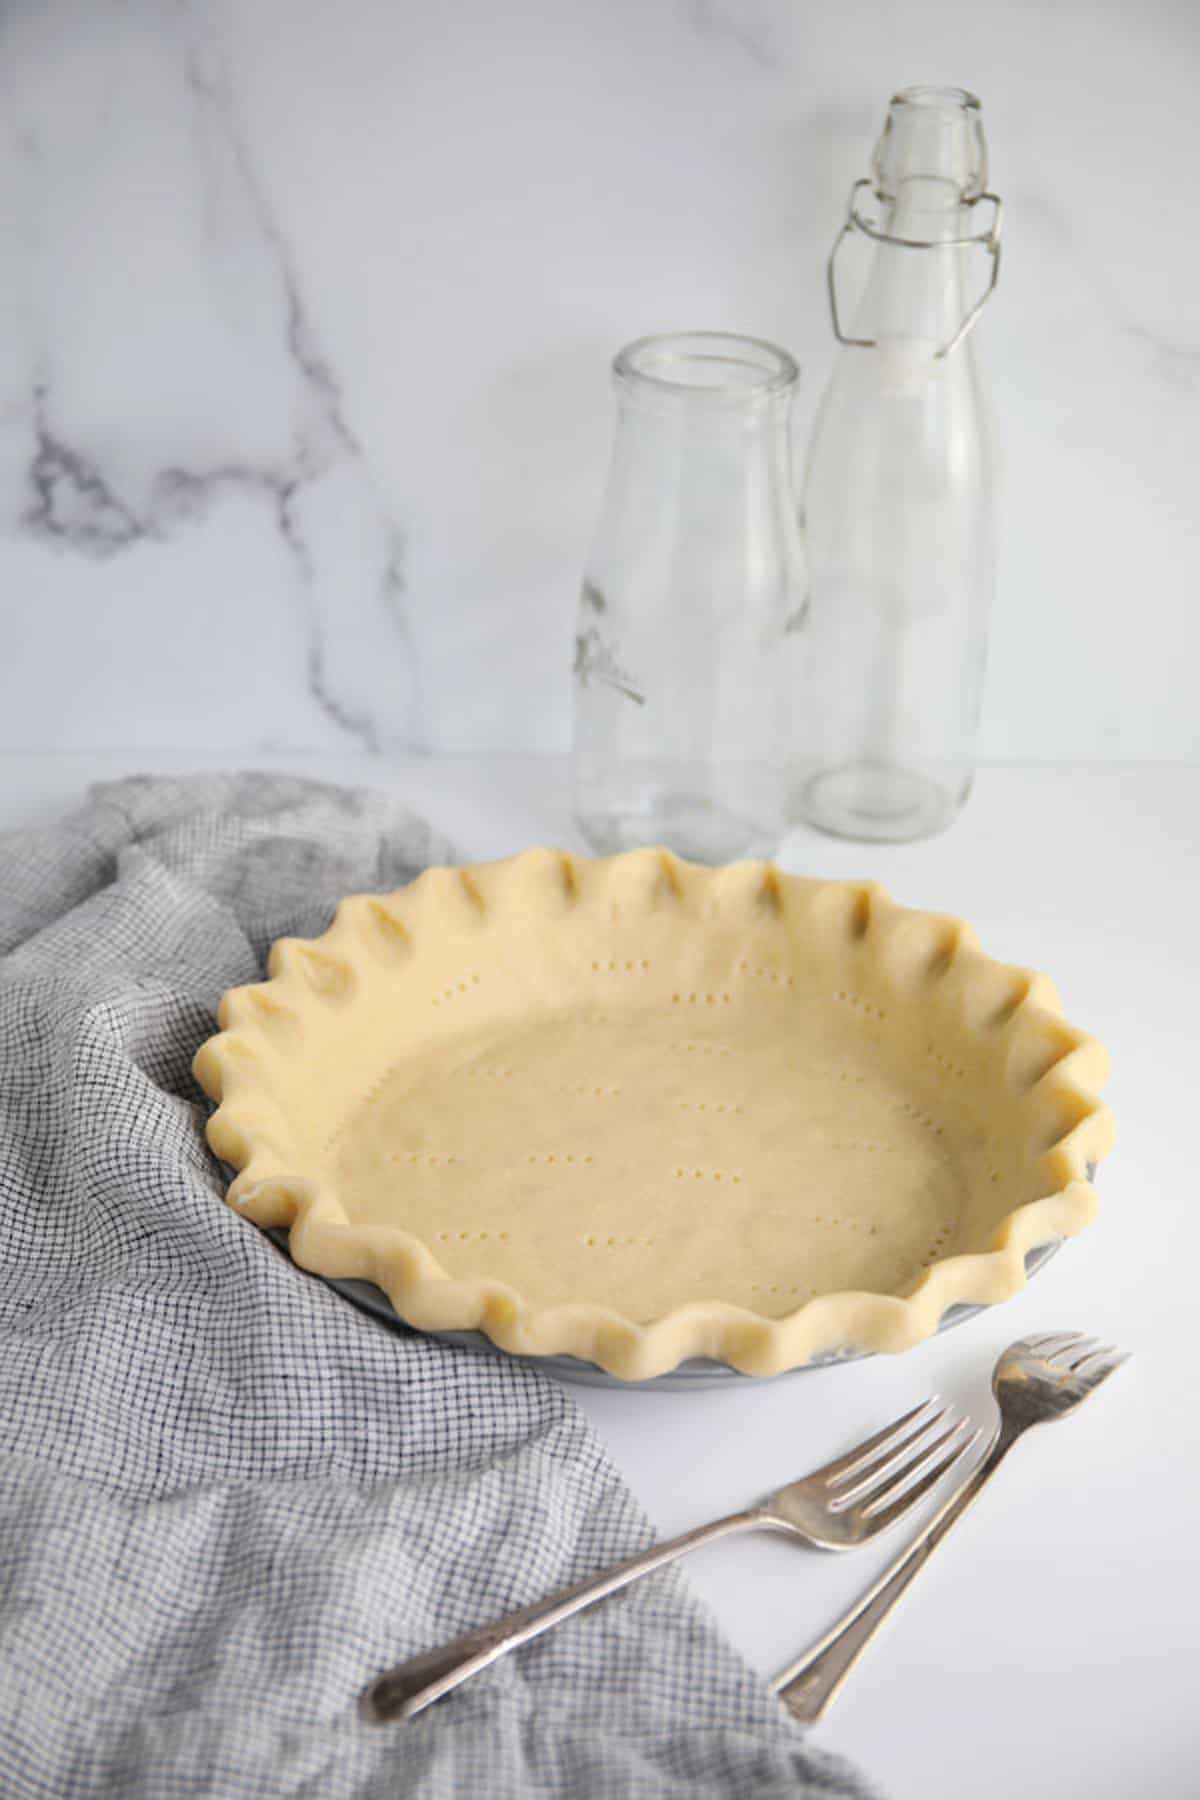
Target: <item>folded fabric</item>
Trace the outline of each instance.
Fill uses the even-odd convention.
[[[224,988],[260,978],[274,937],[323,931],[342,893],[393,888],[455,851],[389,797],[274,776],[250,774],[111,783],[62,824],[0,837],[0,1790],[8,1799],[84,1795],[489,1796],[864,1796],[868,1790],[846,1766],[810,1747],[673,1572],[659,1574],[550,1633],[409,1724],[380,1728],[359,1716],[357,1694],[384,1667],[639,1549],[652,1539],[648,1523],[567,1392],[532,1368],[381,1327],[309,1276],[223,1204],[224,1175],[202,1136],[207,1106],[189,1071]]]

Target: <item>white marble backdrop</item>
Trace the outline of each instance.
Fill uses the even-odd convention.
[[[1188,0],[1044,5],[874,0],[453,0],[7,0],[0,31],[0,748],[561,750],[568,743],[574,598],[608,455],[610,353],[641,332],[698,326],[743,330],[783,341],[804,365],[803,432],[832,359],[822,261],[894,87],[929,80],[971,86],[983,99],[997,187],[1007,199],[1005,271],[981,331],[1005,452],[1002,567],[981,750],[991,758],[1187,758],[1200,752],[1194,672],[1200,656],[1200,248],[1193,228],[1200,9]]]

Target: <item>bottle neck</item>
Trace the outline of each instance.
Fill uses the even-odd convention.
[[[768,397],[743,406],[692,405],[685,400],[664,402],[661,397],[634,392],[618,392],[617,427],[618,437],[631,437],[655,446],[658,453],[678,453],[692,444],[714,447],[725,445],[742,454],[748,445],[769,445],[789,421],[792,394]]]
[[[986,191],[987,155],[977,99],[962,89],[923,86],[905,89],[893,96],[883,132],[871,157],[875,231],[873,267],[855,321],[855,336],[879,344],[903,344],[917,361],[934,355],[957,336],[967,311],[969,253],[961,241],[972,234],[972,206]]]
[[[886,208],[884,228],[890,236],[926,243],[941,243],[966,235],[969,209],[957,185],[938,175],[915,175],[903,181],[895,198]]]
[[[855,321],[854,336],[885,345],[904,345],[918,361],[931,360],[938,349],[952,338],[962,320],[967,302],[967,252],[958,241],[970,234],[970,210],[956,185],[936,176],[913,176],[900,183],[895,198],[877,215],[881,237],[872,241],[872,266]]]
[[[752,446],[770,447],[786,427],[799,373],[790,355],[770,343],[723,333],[699,332],[642,339],[620,351],[613,366],[618,406],[617,454],[677,460],[689,455],[694,446],[710,459],[722,456],[745,457]]]

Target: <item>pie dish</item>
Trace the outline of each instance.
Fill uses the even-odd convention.
[[[834,1351],[901,1351],[927,1338],[949,1306],[1001,1302],[1024,1286],[1026,1253],[1082,1229],[1095,1214],[1089,1170],[1112,1146],[1112,1117],[1096,1096],[1109,1071],[1104,1048],[1066,1021],[1047,978],[987,958],[962,920],[905,908],[875,884],[792,877],[763,862],[703,869],[651,848],[595,860],[538,849],[490,865],[432,869],[396,894],[348,897],[321,938],[276,942],[266,982],[229,991],[219,1006],[220,1032],[197,1052],[195,1075],[215,1102],[208,1142],[237,1172],[227,1198],[259,1226],[288,1228],[293,1259],[319,1274],[374,1282],[408,1323],[428,1331],[478,1330],[513,1354],[578,1356],[628,1381],[660,1376],[690,1357],[710,1357],[749,1374],[772,1375]]]

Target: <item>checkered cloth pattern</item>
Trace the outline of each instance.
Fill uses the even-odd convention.
[[[0,837],[0,1791],[7,1800],[96,1795],[172,1800],[177,1796],[581,1796],[865,1796],[853,1771],[809,1746],[672,1571],[654,1576],[501,1662],[410,1724],[379,1727],[360,1716],[356,1696],[381,1669],[647,1545],[650,1527],[568,1393],[528,1366],[386,1328],[301,1271],[222,1201],[225,1178],[202,1135],[207,1108],[189,1070],[224,988],[260,978],[274,937],[321,932],[343,892],[396,887],[453,849],[387,796],[250,773],[106,784],[63,824]]]

